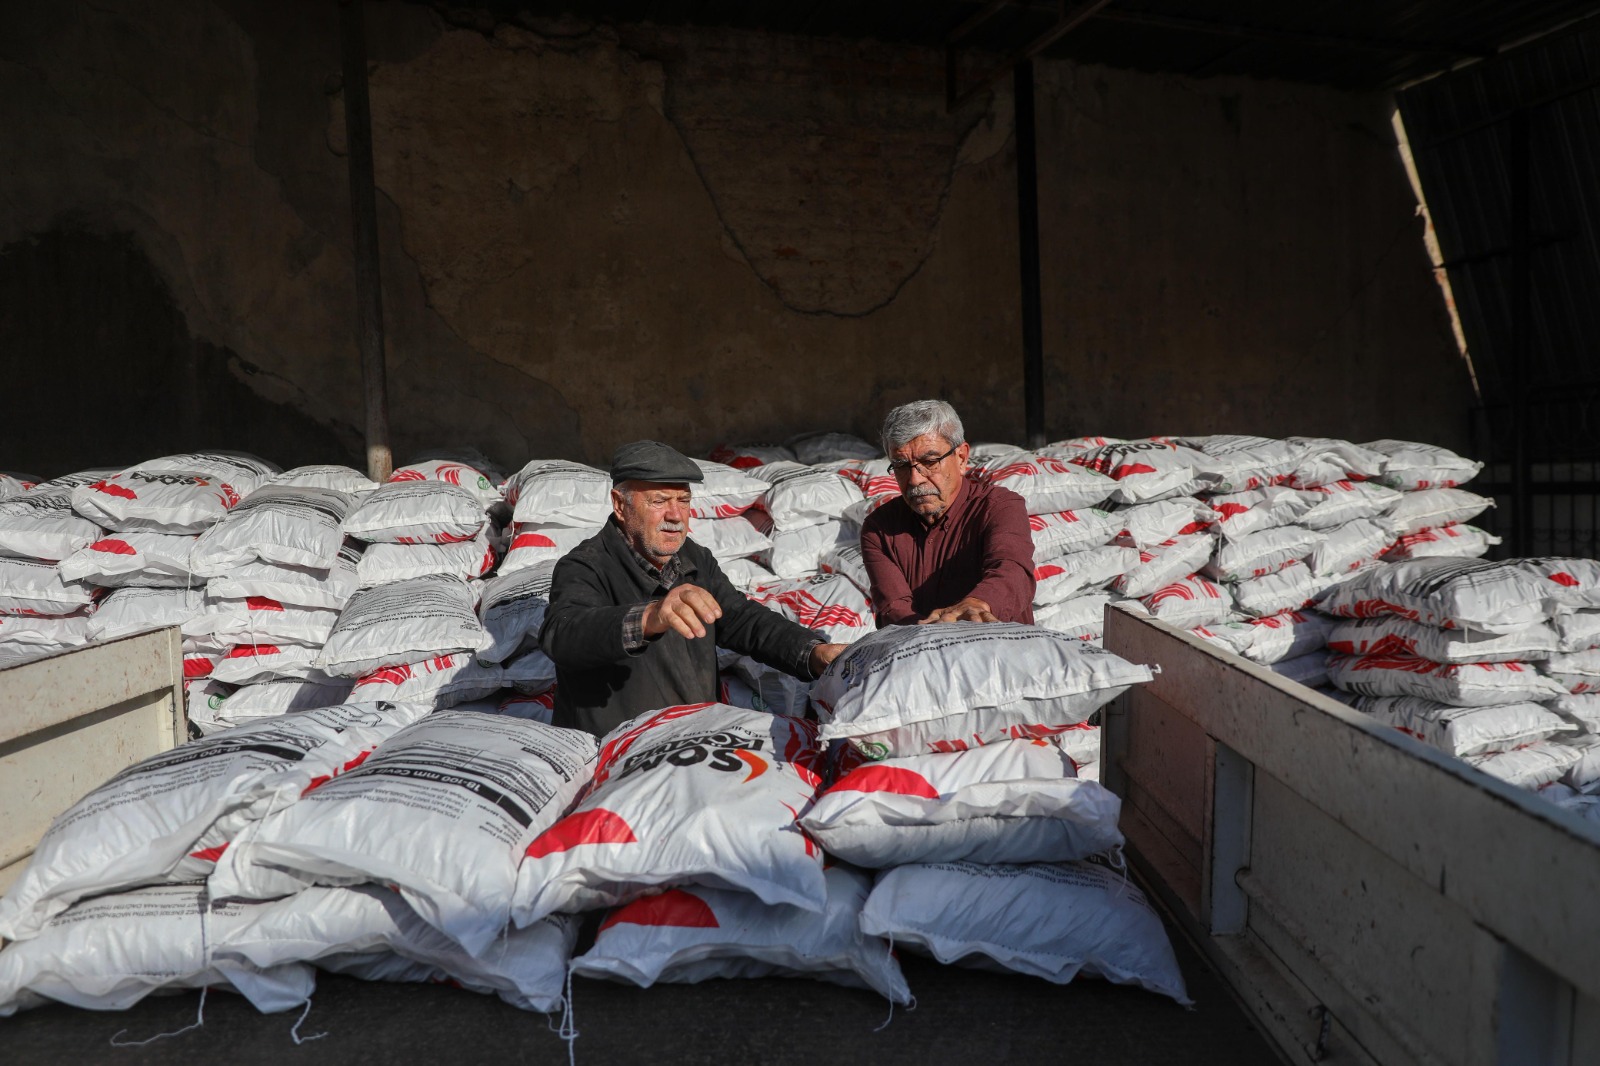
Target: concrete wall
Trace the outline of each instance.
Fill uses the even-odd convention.
[[[707,30],[445,21],[429,7],[387,2],[367,7],[395,450],[466,442],[511,467],[537,455],[602,460],[618,442],[648,434],[700,452],[722,439],[775,439],[815,427],[871,435],[889,404],[934,393],[954,401],[977,438],[1022,438],[1013,130],[1007,90],[945,115],[940,55],[907,47]],[[361,414],[335,5],[318,0],[62,0],[13,12],[0,45],[0,343],[8,365],[0,465],[46,473],[199,445],[246,447],[283,462],[359,458]],[[1038,68],[1048,428],[1051,435],[1226,431],[1415,437],[1462,444],[1468,386],[1429,268],[1383,99],[1281,84],[1155,76],[1053,62]]]

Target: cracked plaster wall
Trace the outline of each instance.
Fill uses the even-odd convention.
[[[824,425],[870,435],[887,405],[928,393],[952,398],[977,438],[1021,438],[1012,116],[1004,94],[946,117],[940,55],[903,47],[717,31],[551,24],[452,25],[423,5],[367,5],[393,430],[398,454],[430,444],[473,443],[507,465],[548,454],[602,460],[619,441],[651,434],[700,451],[722,438],[764,439]],[[1053,434],[1231,430],[1457,438],[1466,391],[1378,100],[1317,90],[1239,82],[1200,82],[1049,63],[1040,65],[1040,152],[1049,428]],[[15,255],[66,233],[79,255],[137,252],[167,291],[188,388],[261,409],[246,440],[193,439],[287,458],[311,445],[358,460],[360,415],[335,6],[315,0],[108,0],[64,2],[24,10],[0,45],[0,248],[30,285],[51,284]],[[82,371],[105,353],[81,338],[31,353],[92,406],[109,402]],[[119,437],[106,461],[150,449]]]

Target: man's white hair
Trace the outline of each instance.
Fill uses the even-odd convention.
[[[910,402],[896,407],[889,412],[884,421],[881,432],[882,444],[886,455],[924,434],[934,434],[943,438],[949,446],[956,447],[965,442],[963,425],[959,416],[950,404],[942,400],[931,399]]]

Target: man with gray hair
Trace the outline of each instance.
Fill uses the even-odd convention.
[[[1018,494],[967,475],[970,450],[959,415],[943,400],[921,400],[893,408],[883,422],[882,443],[903,494],[872,512],[863,523],[860,544],[878,625],[964,621],[1033,622],[1032,601],[1035,589],[1032,537],[1025,503]]]
[[[665,707],[715,701],[718,693],[717,647],[727,648],[809,682],[845,648],[743,596],[728,580],[709,551],[689,538],[691,486],[703,481],[703,472],[694,462],[663,443],[640,440],[617,449],[611,471],[613,516],[598,533],[557,562],[539,644],[557,667],[553,724],[603,734],[640,713]]]

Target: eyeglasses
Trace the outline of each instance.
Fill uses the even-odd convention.
[[[936,456],[926,456],[905,460],[896,460],[888,463],[890,472],[897,477],[907,476],[913,467],[919,469],[926,475],[931,474],[939,465],[959,448],[959,444],[952,447],[945,452]]]

